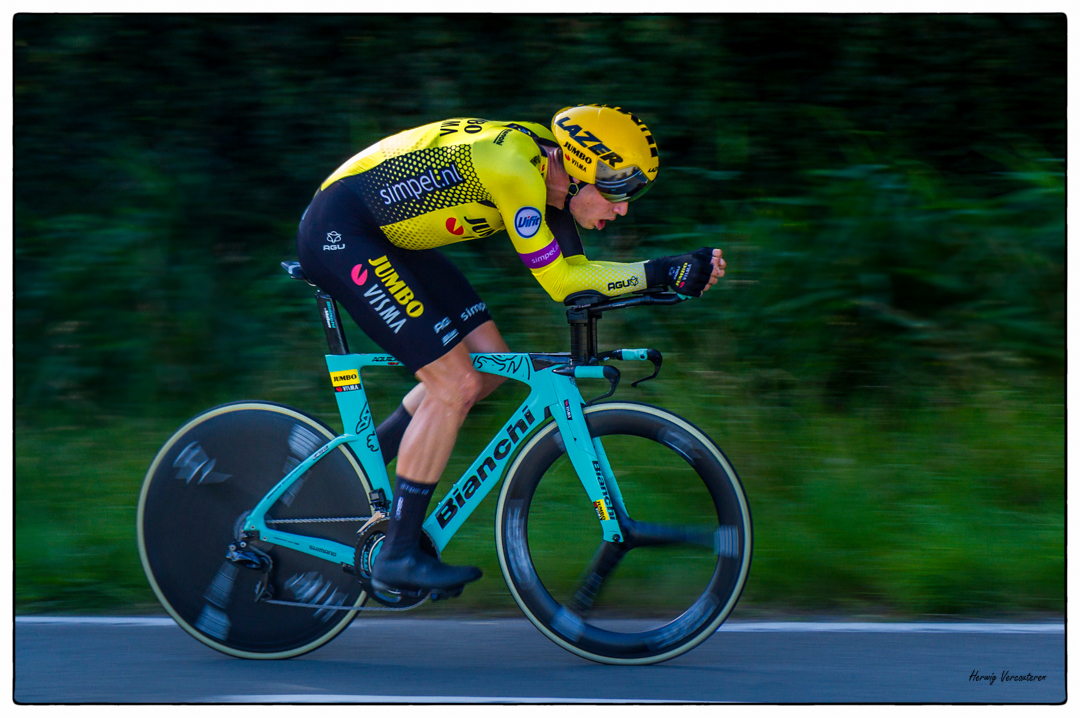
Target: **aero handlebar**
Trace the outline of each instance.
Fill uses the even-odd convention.
[[[623,295],[615,297],[608,297],[597,295],[580,295],[568,297],[563,303],[568,307],[567,313],[585,311],[591,316],[598,316],[605,311],[643,305],[672,305],[680,303],[691,297],[659,289],[651,289],[629,295]]]
[[[610,297],[595,294],[571,296],[565,300],[567,320],[571,330],[571,356],[574,362],[580,364],[596,364],[599,360],[597,341],[597,323],[605,311],[645,305],[672,305],[680,303],[690,297],[656,288],[629,295]]]

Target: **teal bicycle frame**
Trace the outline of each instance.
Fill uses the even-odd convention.
[[[599,439],[591,439],[582,409],[585,403],[575,381],[580,378],[603,378],[611,382],[611,395],[619,381],[619,372],[612,366],[599,365],[583,366],[572,363],[569,355],[534,355],[523,353],[472,354],[473,364],[478,371],[510,378],[529,385],[531,392],[422,524],[440,553],[488,493],[501,481],[516,447],[542,424],[548,412],[559,427],[569,458],[595,510],[606,541],[622,542],[619,516],[626,516],[622,497]],[[259,540],[352,568],[355,548],[337,542],[280,531],[267,526],[266,516],[272,505],[322,457],[343,444],[349,444],[370,481],[372,492],[382,491],[385,497],[392,497],[392,487],[383,460],[360,371],[372,366],[401,366],[392,356],[371,354],[327,354],[326,359],[345,433],[325,444],[287,474],[252,510],[241,530],[258,533]],[[649,361],[648,349],[610,351],[605,358],[639,361]]]

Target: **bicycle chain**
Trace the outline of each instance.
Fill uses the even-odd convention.
[[[310,523],[339,522],[363,522],[367,521],[372,517],[342,517],[340,518],[324,518],[302,519],[265,519],[266,525],[285,524]]]
[[[272,604],[324,610],[345,611],[366,611],[397,612],[411,610],[425,603],[431,597],[427,595],[418,603],[405,607],[375,606],[343,606],[332,604],[313,604],[272,599],[262,599],[257,602]],[[373,519],[381,518],[382,514],[378,512],[375,516],[362,517],[321,518],[309,519],[265,519],[265,523],[269,525],[278,524],[343,522],[369,522]]]

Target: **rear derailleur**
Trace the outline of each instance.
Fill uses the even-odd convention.
[[[250,533],[241,530],[249,511],[237,520],[234,530],[234,541],[229,545],[225,559],[232,563],[246,569],[259,571],[262,575],[255,588],[255,602],[272,599],[274,595],[274,590],[271,581],[274,565],[270,555],[255,546],[251,541],[252,537]]]

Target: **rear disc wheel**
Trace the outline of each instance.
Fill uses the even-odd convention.
[[[298,552],[254,541],[251,555],[265,554],[273,565],[268,574],[225,559],[231,545],[237,546],[237,532],[248,512],[293,468],[337,435],[324,424],[299,410],[267,402],[242,402],[216,407],[190,420],[165,443],[148,470],[139,499],[137,529],[140,558],[151,587],[166,610],[184,630],[208,646],[234,656],[259,659],[291,658],[315,649],[335,637],[351,622],[357,612],[316,607],[329,604],[344,609],[361,607],[367,598],[356,578],[344,572],[342,567]],[[369,483],[352,451],[343,444],[324,456],[270,508],[268,520],[369,516]],[[281,524],[279,529],[353,545],[358,523],[344,522]],[[275,599],[312,604],[313,609],[255,602],[259,592]]]

